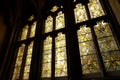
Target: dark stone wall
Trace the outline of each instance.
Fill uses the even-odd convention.
[[[108,0],[111,6],[116,17],[120,25],[120,0]]]
[[[3,41],[5,37],[6,31],[6,24],[4,23],[3,16],[4,15],[0,14],[0,52],[3,44],[4,46]]]

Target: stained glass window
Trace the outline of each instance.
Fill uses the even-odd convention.
[[[46,21],[45,22],[45,33],[50,32],[53,30],[53,20],[52,16],[48,16]]]
[[[28,47],[27,53],[25,66],[24,69],[23,79],[28,80],[29,78],[30,67],[32,55],[33,47],[33,43],[32,41]]]
[[[55,6],[49,11],[53,12],[57,11],[59,7]]]
[[[61,33],[58,33],[58,35],[55,39],[55,53],[56,51],[55,58],[55,77],[63,76],[67,76],[67,62],[66,57],[67,59],[66,54],[66,48],[65,35]]]
[[[73,0],[73,2],[76,2],[76,0]]]
[[[52,53],[52,38],[50,36],[48,37],[44,40],[43,52],[43,56],[42,69],[42,77],[51,77],[51,62],[52,58],[51,60],[52,56],[51,57]]]
[[[99,1],[100,0],[89,0],[90,2],[89,4],[88,2],[88,7],[90,12],[91,18],[94,18],[99,17],[105,15],[105,14]]]
[[[61,10],[56,17],[56,30],[60,29],[65,27],[64,14],[64,12],[63,14]]]
[[[97,37],[100,49],[103,59],[105,66],[107,71],[113,71],[120,70],[120,52],[117,45],[115,40],[111,31],[110,26],[107,22],[101,21],[97,22],[97,25],[94,26],[96,27],[94,27]]]
[[[77,3],[75,10],[74,8],[75,20],[76,23],[82,22],[87,20],[87,16],[85,8],[85,6],[83,6],[83,5],[79,3],[78,5]]]
[[[82,68],[83,74],[94,73],[99,72],[100,71],[97,58],[95,47],[93,42],[93,38],[92,37],[90,28],[85,26],[86,25],[82,26],[81,26],[79,30],[77,31],[79,44],[80,55]]]
[[[29,21],[32,21],[34,19],[34,15],[30,16],[31,17],[27,20]]]
[[[30,37],[34,37],[35,36],[36,24],[38,22],[34,22],[32,26],[31,27]]]
[[[23,40],[27,38],[28,29],[28,25],[26,25],[22,30],[21,40]]]
[[[23,44],[19,47],[18,52],[18,53],[16,61],[14,70],[12,80],[20,79],[19,78],[20,72],[22,61],[24,51],[25,47],[25,44]]]

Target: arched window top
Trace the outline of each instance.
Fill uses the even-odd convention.
[[[47,18],[47,20],[49,20],[53,19],[51,15],[50,14]]]
[[[47,36],[44,42],[46,44],[48,44],[52,42],[52,37],[48,36],[48,38]]]
[[[73,0],[73,2],[76,2],[76,0]]]
[[[45,33],[51,32],[53,29],[53,20],[52,16],[48,16],[46,20],[45,21]]]
[[[34,19],[34,15],[31,15],[28,19],[28,21],[32,21]]]
[[[92,38],[90,28],[86,27],[86,25],[82,25],[84,26],[81,26],[79,30],[78,29],[77,33],[79,37],[79,42],[83,42],[89,40],[93,39]],[[86,36],[83,36],[84,35]]]
[[[57,34],[59,36],[56,37],[56,41],[62,40],[65,39],[65,35],[61,32]]]
[[[57,15],[59,16],[64,14],[63,13],[62,11],[61,11],[59,11]]]
[[[65,26],[64,13],[63,14],[61,10],[60,13],[59,11],[56,17],[56,28],[55,26],[56,30],[66,27]]]
[[[94,18],[99,17],[105,15],[105,14],[99,0],[89,0],[88,7],[90,12],[91,18]]]
[[[77,23],[82,22],[87,20],[87,16],[85,8],[85,6],[80,3],[78,3],[77,5],[76,3],[76,8],[74,9],[75,19],[76,24]]]
[[[54,12],[56,11],[60,8],[58,6],[53,6],[53,8],[49,11]]]

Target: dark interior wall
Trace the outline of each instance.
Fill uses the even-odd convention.
[[[0,0],[0,49],[1,51],[3,41],[5,37],[7,37],[11,36],[12,32],[13,32],[12,29],[18,22],[19,21],[21,20],[19,19],[25,20],[23,19],[27,17],[30,16],[31,13],[30,12],[36,11],[34,10],[35,8],[33,7],[37,7],[35,5],[35,0]],[[9,33],[11,29],[11,34],[7,33],[9,31]],[[7,29],[8,31],[6,31]]]
[[[116,17],[120,25],[120,0],[108,0],[111,6]]]
[[[2,77],[1,75],[4,74],[5,70],[8,65],[7,64],[9,56],[10,58],[11,52],[11,45],[13,45],[12,43],[14,39],[15,30],[16,26],[21,19],[24,20],[26,19],[23,19],[27,17],[31,14],[30,12],[34,11],[34,7],[30,0],[0,0],[0,76],[0,80],[2,80],[1,77]],[[21,27],[19,26],[18,26],[16,27]],[[2,65],[6,64],[5,65],[5,66]],[[6,72],[7,74],[7,71]]]
[[[3,16],[4,15],[0,14],[0,52],[1,50],[1,46],[2,48],[3,41],[5,37],[6,31],[6,24],[4,23]]]

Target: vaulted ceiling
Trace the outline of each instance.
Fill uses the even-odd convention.
[[[7,21],[8,19],[11,24],[17,23],[16,22],[17,20],[21,18],[22,19],[23,17],[23,19],[28,17],[32,14],[36,14],[36,13],[38,10],[39,7],[39,11],[43,10],[43,9],[47,3],[47,0],[0,0],[0,13],[2,13]]]

